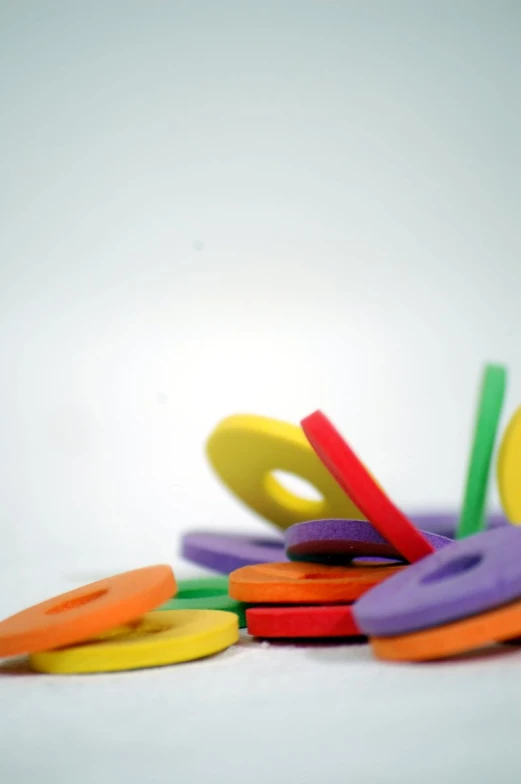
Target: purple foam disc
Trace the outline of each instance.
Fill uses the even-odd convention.
[[[521,598],[521,528],[510,525],[496,528],[453,542],[447,547],[417,562],[369,591],[355,603],[354,612],[357,621],[364,634],[371,636],[391,636],[405,634],[445,624],[487,611]]]
[[[241,567],[254,564],[286,561],[283,538],[262,538],[232,534],[219,534],[211,532],[194,532],[186,534],[182,537],[181,555],[188,560],[222,574],[227,574]]]
[[[408,514],[409,519],[419,528],[423,530],[438,534],[451,539],[455,538],[459,520],[458,514],[454,512],[435,512],[424,512]],[[486,530],[487,530],[510,524],[506,517],[500,513],[495,512],[487,515]]]
[[[323,562],[321,563],[342,564],[359,557],[374,557],[405,560],[395,547],[382,536],[370,522],[362,520],[332,519],[325,519],[299,523],[288,528],[285,533],[286,554],[290,560]],[[427,539],[437,550],[453,542],[449,539],[432,533],[422,532]]]

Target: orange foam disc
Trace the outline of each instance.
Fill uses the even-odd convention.
[[[371,588],[407,567],[382,565],[376,566],[351,565],[347,566],[332,566],[302,562],[263,564],[245,566],[229,574],[229,593],[232,598],[249,603],[278,604],[328,604],[354,601]]]
[[[126,623],[154,609],[176,593],[176,584],[172,569],[166,565],[157,565],[130,571],[83,586],[28,608],[0,622],[0,657],[14,656],[25,653],[33,653],[73,644],[98,635],[112,628]]]
[[[485,645],[508,640],[521,635],[521,600],[502,607],[446,625],[396,637],[373,637],[370,641],[378,658],[390,661],[424,661],[444,658],[467,652]]]

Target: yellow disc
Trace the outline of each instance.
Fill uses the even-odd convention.
[[[497,469],[498,488],[503,510],[510,522],[517,525],[521,525],[521,407],[516,410],[505,431],[498,454]]]
[[[32,654],[29,659],[32,670],[56,674],[119,671],[167,665],[202,658],[226,649],[238,640],[238,619],[235,613],[213,610],[175,610],[149,613],[133,622],[112,630],[90,641],[69,647]]]
[[[226,486],[240,499],[256,512],[284,530],[295,523],[314,519],[335,518],[365,519],[363,515],[336,482],[317,456],[300,427],[287,423],[255,415],[235,415],[221,422],[212,433],[207,443],[207,455],[215,471]],[[322,499],[317,501],[301,498],[284,488],[272,473],[277,470],[291,473],[308,481],[321,493]]]

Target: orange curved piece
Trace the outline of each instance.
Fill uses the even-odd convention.
[[[485,645],[508,640],[521,635],[521,600],[502,607],[446,625],[405,635],[392,637],[374,637],[370,639],[375,655],[381,659],[391,661],[426,661],[444,658],[467,652]]]
[[[374,586],[406,567],[385,565],[375,566],[352,565],[346,566],[332,566],[302,562],[288,562],[245,566],[229,574],[229,593],[232,598],[248,603],[287,604],[328,604],[354,601]]]
[[[171,567],[166,565],[158,565],[130,571],[89,584],[47,600],[24,610],[0,622],[0,657],[14,656],[25,653],[34,653],[68,645],[89,639],[117,626],[127,623],[156,608],[176,593],[176,583]]]

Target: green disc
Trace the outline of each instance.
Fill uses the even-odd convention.
[[[463,505],[456,534],[458,539],[475,534],[484,527],[485,519],[485,509],[490,467],[506,386],[506,368],[498,365],[487,365],[484,371],[467,476]]]
[[[247,605],[231,598],[228,594],[228,576],[216,576],[205,578],[197,578],[180,581],[178,585],[178,591],[175,597],[169,600],[158,608],[158,611],[189,609],[222,610],[232,612],[238,616],[240,629],[246,627],[245,612]]]

